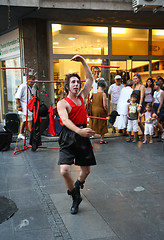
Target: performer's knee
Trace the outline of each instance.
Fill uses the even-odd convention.
[[[67,177],[69,174],[69,168],[65,167],[60,166],[62,167],[60,167],[60,172],[63,177]]]

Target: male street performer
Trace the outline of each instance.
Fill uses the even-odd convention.
[[[79,75],[76,73],[66,75],[64,87],[67,94],[67,97],[58,102],[57,108],[63,128],[60,135],[59,139],[60,151],[59,162],[61,175],[63,176],[66,185],[68,189],[68,195],[72,196],[73,203],[71,209],[71,214],[76,214],[78,211],[78,207],[82,200],[80,193],[80,188],[82,189],[84,187],[84,183],[87,177],[90,172],[90,165],[96,165],[96,161],[93,152],[91,143],[89,137],[93,136],[96,132],[91,129],[87,127],[87,117],[84,104],[84,100],[88,95],[92,85],[93,81],[93,77],[89,67],[83,57],[79,55],[75,55],[71,60],[74,61],[81,62],[83,66],[85,73],[86,77],[86,81],[84,86],[82,90],[80,91],[81,84]],[[71,175],[71,165],[74,164],[80,166],[81,170],[78,178],[75,184]]]

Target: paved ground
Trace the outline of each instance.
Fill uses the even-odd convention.
[[[70,215],[71,198],[66,194],[65,186],[59,172],[59,168],[57,164],[59,151],[58,150],[46,149],[38,149],[35,153],[29,149],[23,152],[13,155],[15,143],[11,144],[11,150],[6,152],[0,152],[0,196],[4,196],[14,201],[19,209],[12,218],[0,224],[0,239],[5,240],[112,240],[164,240],[164,170],[164,143],[156,143],[143,145],[140,141],[138,144],[126,143],[125,137],[113,137],[109,136],[107,145],[99,145],[99,139],[92,140],[97,161],[97,166],[94,166],[82,192],[83,200],[81,204],[79,213],[76,215]],[[43,146],[58,146],[56,141],[51,142],[49,138],[42,137],[44,141]],[[78,167],[73,167],[72,172],[75,179],[77,178],[79,169]],[[20,148],[21,143],[20,141],[17,148]]]

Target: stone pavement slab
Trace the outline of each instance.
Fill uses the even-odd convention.
[[[54,203],[57,208],[59,213],[62,218],[65,225],[69,231],[70,234],[73,240],[83,240],[101,238],[105,238],[105,237],[109,239],[113,237],[117,238],[113,231],[97,211],[87,199],[83,194],[82,196],[83,200],[82,203],[79,208],[79,212],[76,216],[70,214],[70,207],[72,204],[71,198],[64,193],[59,193],[61,194],[54,194],[50,195]],[[78,222],[78,226],[77,228],[77,224]]]

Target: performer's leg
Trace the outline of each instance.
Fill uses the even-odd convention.
[[[72,201],[73,199],[71,210],[71,214],[76,214],[78,211],[79,204],[81,203],[82,199],[81,195],[80,194],[80,183],[78,179],[74,185],[74,182],[71,176],[71,166],[69,165],[60,165],[60,170],[61,174],[63,177],[66,185],[68,189],[67,193],[72,196]]]
[[[71,166],[69,165],[60,165],[60,172],[64,179],[64,181],[69,191],[72,191],[74,188],[74,182],[71,176]]]
[[[79,204],[81,203],[82,199],[80,192],[80,188],[83,189],[85,181],[90,172],[90,166],[81,166],[81,169],[79,177],[76,182],[75,181],[74,187],[72,191],[68,190],[68,194],[71,195],[72,195],[73,203],[71,208],[71,212],[72,214],[76,214],[78,211]]]
[[[81,169],[80,174],[78,180],[82,183],[84,183],[87,177],[90,173],[90,166],[82,166],[80,167]]]
[[[74,182],[71,176],[71,166],[69,165],[60,165],[60,170],[61,174],[63,177],[66,185],[68,189],[68,195],[70,195],[72,196],[73,204],[72,202],[71,212],[72,214],[76,214],[78,211],[79,204],[81,203],[82,199],[81,195],[80,194],[80,188],[83,188],[83,183],[84,185],[85,180],[90,172],[90,166],[82,166],[81,168],[80,175],[78,179],[74,185]]]

